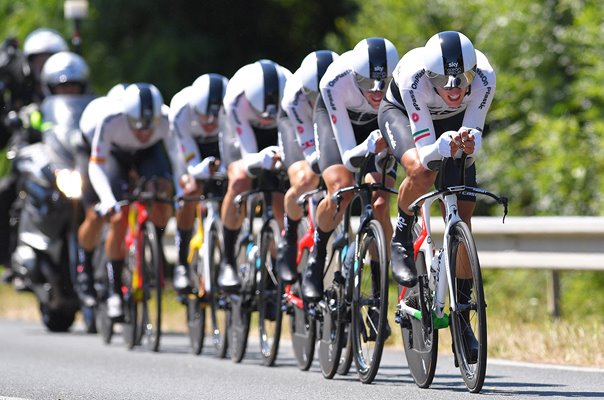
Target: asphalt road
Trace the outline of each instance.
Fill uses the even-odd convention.
[[[339,399],[451,399],[478,398],[466,391],[458,370],[454,368],[452,357],[440,356],[434,381],[430,389],[420,389],[413,383],[402,352],[387,348],[376,381],[370,385],[361,385],[353,372],[347,376],[337,376],[332,380],[324,380],[316,361],[308,372],[298,370],[289,342],[283,342],[276,367],[261,367],[257,341],[251,340],[246,357],[241,364],[235,364],[229,359],[216,359],[210,350],[195,357],[189,350],[187,337],[181,334],[168,334],[162,337],[160,353],[151,353],[142,348],[128,351],[119,335],[108,345],[103,344],[99,336],[85,334],[82,327],[75,326],[70,333],[54,334],[47,332],[41,323],[0,319],[0,399],[213,399],[314,399],[318,398]],[[481,393],[491,399],[531,399],[604,398],[604,370],[505,362],[501,360],[489,360],[485,384]]]

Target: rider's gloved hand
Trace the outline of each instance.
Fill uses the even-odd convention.
[[[204,180],[209,178],[212,174],[212,167],[216,161],[216,157],[205,157],[201,162],[194,166],[188,166],[187,171],[192,177],[198,180]]]
[[[280,160],[279,151],[279,146],[270,146],[254,154],[250,154],[244,157],[244,161],[246,165],[249,175],[254,176],[258,176],[262,170],[273,170],[278,160]]]
[[[318,151],[314,151],[311,155],[306,158],[307,161],[312,170],[316,175],[320,175],[321,173],[319,166],[319,155]]]
[[[105,216],[112,215],[120,211],[121,207],[119,203],[97,203],[94,208],[96,213],[101,216]]]

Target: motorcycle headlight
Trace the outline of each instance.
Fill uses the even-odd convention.
[[[67,198],[74,199],[79,199],[82,194],[82,181],[81,176],[79,172],[67,169],[61,169],[56,172],[56,181],[57,187]]]

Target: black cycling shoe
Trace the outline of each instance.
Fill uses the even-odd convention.
[[[302,284],[302,298],[308,302],[316,302],[322,298],[323,294],[323,272],[325,259],[320,262],[313,254],[310,258],[306,269],[304,273]]]
[[[403,244],[398,242],[392,241],[391,246],[391,253],[392,275],[394,281],[403,286],[410,287],[416,286],[417,281],[417,271],[415,266],[413,250],[413,246],[411,243],[407,244]]]
[[[289,240],[287,238],[283,238],[278,245],[277,268],[281,281],[288,283],[294,283],[297,279],[297,272],[296,263],[297,249],[295,245],[291,245]]]
[[[235,292],[239,290],[241,286],[241,282],[239,276],[235,267],[231,264],[226,262],[221,264],[219,273],[217,278],[217,282],[219,286],[225,291],[230,293]]]

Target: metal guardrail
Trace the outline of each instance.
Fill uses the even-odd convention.
[[[513,217],[507,216],[504,224],[501,217],[472,217],[472,228],[482,268],[521,269],[539,269],[551,271],[550,287],[548,288],[550,313],[554,316],[560,316],[559,300],[560,296],[559,271],[595,270],[604,272],[604,217],[570,217],[564,216],[542,217]],[[173,262],[177,259],[173,237],[175,226],[173,218],[169,223],[164,242],[167,260]],[[443,234],[444,224],[438,217],[432,220],[432,230],[433,238],[438,246]]]

